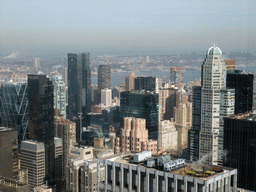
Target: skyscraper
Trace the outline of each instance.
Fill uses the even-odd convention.
[[[219,160],[218,157],[218,153],[223,153],[219,149],[219,136],[224,134],[220,132],[220,110],[221,90],[226,89],[226,68],[225,63],[222,58],[222,51],[218,47],[214,46],[207,51],[206,58],[202,66],[202,74],[201,97],[201,125],[199,147],[199,156],[201,157],[206,156],[206,161],[211,164],[217,165]]]
[[[256,148],[256,116],[255,112],[249,112],[235,116],[228,117],[224,118],[224,148],[227,152],[226,160],[225,158],[224,165],[233,168],[237,168],[238,172],[237,179],[237,183],[238,187],[253,191],[256,191]]]
[[[111,70],[109,65],[99,65],[98,70],[98,91],[99,95],[98,100],[100,103],[101,99],[101,90],[106,88],[110,89],[111,87]]]
[[[68,109],[69,107],[68,115],[71,120],[78,117],[80,112],[84,114],[84,117],[86,113],[90,111],[91,105],[91,79],[90,58],[90,54],[88,53],[80,53],[76,54],[72,53],[69,53],[68,56]]]
[[[227,79],[226,86],[229,88],[235,89],[235,114],[243,113],[248,112],[252,110],[253,102],[253,83],[254,75],[252,74],[245,74],[238,70],[237,69],[234,73],[228,74],[227,75]]]
[[[18,132],[18,143],[20,146],[20,144],[22,140],[26,140],[28,135],[28,104],[27,83],[25,82],[5,82],[7,83],[3,83],[0,89],[0,115],[2,122],[2,126],[14,128],[19,131]]]
[[[130,75],[125,77],[125,91],[130,91],[134,89],[134,81],[137,76],[136,76],[134,72],[130,72]]]
[[[44,143],[40,142],[33,141],[27,140],[28,141],[23,141],[21,144],[21,151],[19,156],[21,168],[24,169],[28,169],[28,183],[30,186],[31,190],[35,187],[36,187],[40,186],[44,184],[45,174],[45,152]]]
[[[66,87],[61,75],[52,75],[52,78],[51,78],[54,88],[54,109],[58,109],[60,110],[60,114],[63,115],[64,118],[66,118]]]
[[[171,84],[178,86],[181,86],[183,81],[183,79],[181,67],[171,67],[170,72],[170,76]]]
[[[43,142],[45,146],[45,166],[46,170],[45,171],[46,179],[49,183],[49,185],[54,185],[54,126],[54,120],[53,97],[53,86],[51,81],[44,75],[28,75],[28,120],[29,118],[28,127],[28,134],[30,139],[36,140],[39,142]]]
[[[201,126],[201,87],[197,86],[196,86],[194,87],[193,88],[193,93],[192,91],[193,96],[192,109],[192,127],[188,132],[188,140],[189,158],[191,161],[195,161],[199,160],[199,138]]]
[[[149,76],[143,77],[145,76],[139,76],[134,79],[134,89],[140,91],[152,91],[158,93],[159,93],[159,87],[161,87],[161,79],[156,77]]]
[[[101,90],[101,103],[102,105],[107,107],[111,106],[112,102],[112,93],[111,89],[105,88]]]
[[[157,140],[158,138],[158,131],[159,109],[159,98],[158,94],[152,94],[148,92],[138,92],[133,91],[135,92],[121,92],[120,103],[120,115],[121,121],[123,121],[124,117],[133,117],[142,118],[146,119],[146,127],[148,130],[149,138]]]

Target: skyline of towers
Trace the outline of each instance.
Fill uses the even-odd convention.
[[[79,114],[82,113],[85,118],[86,113],[90,111],[91,105],[91,90],[91,79],[90,58],[90,53],[86,52],[87,53],[68,53],[68,104],[69,108],[68,112],[68,116],[71,120],[80,116]],[[85,124],[84,120],[82,124]]]

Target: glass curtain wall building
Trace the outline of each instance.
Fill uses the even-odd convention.
[[[0,115],[2,122],[2,126],[7,127],[13,128],[17,130],[18,130],[18,142],[20,145],[22,140],[26,140],[28,135],[28,100],[27,83],[25,82],[7,82],[3,84],[2,85],[0,89]]]
[[[63,80],[61,75],[53,75],[51,79],[54,87],[54,109],[58,109],[60,110],[60,114],[63,115],[64,118],[66,118],[66,89],[65,84]]]
[[[131,117],[142,118],[146,119],[146,128],[148,129],[149,137],[150,139],[154,139],[157,140],[158,138],[158,132],[159,110],[159,95],[157,94],[153,94],[149,92],[131,91],[133,92],[121,92],[120,103],[120,114],[121,124],[122,126],[124,117]]]

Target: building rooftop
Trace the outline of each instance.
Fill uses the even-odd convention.
[[[176,167],[173,169],[169,171],[164,171],[163,166],[159,165],[160,166],[148,167],[147,165],[147,161],[143,161],[139,163],[135,163],[131,160],[135,153],[127,153],[129,152],[122,154],[117,154],[115,155],[102,158],[100,159],[108,160],[113,162],[142,167],[149,169],[157,170],[171,173],[189,177],[196,178],[204,180],[207,180],[212,177],[218,176],[228,171],[231,171],[236,169],[220,166],[210,165],[206,165],[196,162],[192,163],[187,161],[184,165]],[[153,156],[147,160],[152,160],[157,158],[157,156]],[[176,160],[172,158],[171,158],[171,160]]]
[[[209,48],[207,54],[208,55],[222,55],[222,53],[221,49],[217,47],[214,45],[214,46]]]
[[[236,119],[243,120],[256,121],[256,110],[248,112],[242,114],[232,115],[228,117],[225,118]]]

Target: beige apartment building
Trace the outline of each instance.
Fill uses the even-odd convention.
[[[151,151],[153,155],[157,153],[157,142],[156,140],[148,139],[148,131],[146,128],[146,120],[141,118],[125,117],[124,120],[124,128],[122,128],[121,138],[115,138],[114,151],[116,153],[124,152],[128,152],[133,151],[131,152]]]

